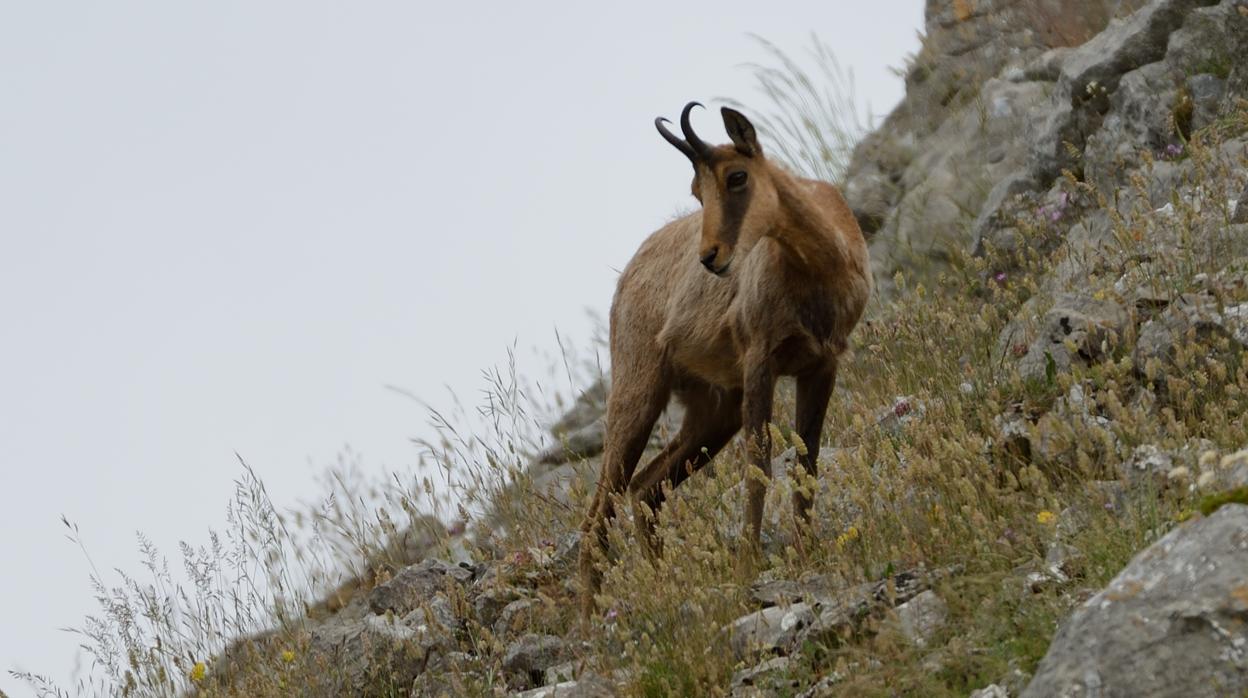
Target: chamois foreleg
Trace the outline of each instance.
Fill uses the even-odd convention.
[[[762,520],[766,491],[771,475],[771,441],[769,427],[771,421],[776,377],[775,369],[768,358],[753,359],[747,354],[743,402],[743,420],[748,458],[746,477],[746,520],[752,545],[756,551],[760,549]],[[754,467],[761,471],[762,479],[754,471]]]
[[[806,449],[806,453],[797,458],[812,481],[808,487],[815,487],[813,479],[817,477],[821,436],[829,401],[835,384],[837,365],[835,359],[828,364],[797,378],[796,393],[796,430]],[[794,512],[797,516],[800,529],[808,528],[810,521],[810,512],[814,491],[802,486],[794,487],[792,498]]]

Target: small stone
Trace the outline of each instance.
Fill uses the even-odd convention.
[[[829,695],[832,695],[834,686],[844,680],[844,676],[834,671],[829,674],[824,676],[807,690],[797,695],[796,698],[822,698]]]
[[[574,661],[568,661],[550,667],[545,670],[544,675],[546,685],[552,685],[574,680],[576,676],[577,663]]]
[[[521,589],[509,586],[493,586],[478,593],[473,601],[473,607],[478,621],[483,627],[494,627],[503,610],[510,604],[524,595]]]
[[[507,670],[541,678],[546,670],[566,660],[567,648],[563,640],[557,636],[533,634],[526,634],[509,645],[504,655],[503,666]]]
[[[787,652],[799,632],[814,621],[814,612],[807,603],[796,603],[786,607],[776,606],[760,610],[742,617],[730,624],[729,631],[734,652],[738,658],[744,658],[758,652],[778,651]]]
[[[1162,450],[1151,444],[1142,444],[1135,448],[1130,458],[1119,466],[1119,470],[1126,481],[1133,486],[1150,478],[1159,483],[1166,479],[1169,473],[1178,467],[1173,454]]]
[[[739,689],[746,687],[765,687],[770,682],[766,680],[770,674],[782,673],[789,668],[791,661],[788,657],[781,656],[767,660],[755,666],[736,672],[732,679],[733,694],[740,693]]]
[[[1076,575],[1079,563],[1084,557],[1083,552],[1072,546],[1058,541],[1048,547],[1045,558],[1045,569],[1056,580],[1064,581]]]
[[[817,605],[829,603],[834,597],[837,587],[829,577],[821,574],[808,573],[803,575],[796,581],[784,579],[757,580],[751,587],[751,596],[762,606],[772,606],[803,602],[812,602]]]
[[[1003,687],[997,684],[991,684],[983,688],[975,690],[970,694],[969,698],[1009,698],[1009,692]]]
[[[501,611],[493,627],[495,634],[500,637],[509,637],[522,628],[533,614],[534,610],[540,607],[540,603],[533,599],[524,598],[511,602]]]
[[[369,595],[369,605],[374,613],[381,614],[388,611],[400,616],[405,615],[432,598],[449,584],[465,585],[472,579],[473,573],[471,569],[434,559],[429,559],[402,569],[395,577],[373,589]]]
[[[614,698],[616,693],[610,682],[601,677],[589,675],[575,681],[566,681],[552,685],[545,686],[514,694],[512,698]]]
[[[1241,224],[1248,223],[1248,187],[1247,185],[1235,205],[1231,221],[1232,224]],[[1242,5],[1239,9],[1243,10],[1245,9]]]
[[[450,602],[443,596],[439,594],[423,606],[412,611],[403,618],[403,624],[428,638],[438,638],[437,643],[460,629],[463,624],[456,616]]]

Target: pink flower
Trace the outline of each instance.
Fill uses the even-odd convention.
[[[1183,155],[1184,151],[1184,146],[1181,144],[1170,143],[1164,148],[1161,154],[1163,159],[1176,159]]]

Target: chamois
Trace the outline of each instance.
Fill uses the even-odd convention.
[[[613,497],[627,491],[645,544],[650,547],[650,520],[638,503],[655,510],[662,504],[664,480],[674,488],[712,459],[744,425],[748,461],[770,479],[770,437],[774,386],[778,376],[796,376],[796,431],[807,448],[800,462],[812,477],[816,472],[821,433],[840,358],[872,290],[866,242],[842,194],[830,183],[798,178],[766,159],[754,128],[744,115],[728,107],[720,110],[732,145],[711,146],[703,142],[690,126],[691,101],[680,114],[683,140],[669,131],[662,116],[654,120],[660,135],[690,160],[694,169],[692,192],[702,209],[671,222],[646,239],[619,278],[610,314],[610,353],[613,378],[607,406],[605,447],[599,484],[583,525],[580,559],[584,613],[591,614],[600,580],[594,556],[605,547],[605,521],[613,515]],[[674,391],[687,410],[676,437],[639,471],[634,472],[654,426]],[[746,476],[746,520],[753,549],[758,547],[767,482]],[[809,522],[810,496],[797,490],[792,501],[803,526]]]

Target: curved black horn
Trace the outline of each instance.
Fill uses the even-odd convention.
[[[669,131],[663,124],[671,122],[662,117],[655,118],[655,125],[658,130],[665,140],[678,149],[692,161],[696,163],[697,156],[690,145]]]
[[[690,114],[694,106],[703,107],[703,105],[695,101],[687,104],[682,111],[680,122],[682,131],[689,146],[698,157],[700,159],[706,159],[709,155],[711,148],[699,138],[693,130],[690,123]]]

